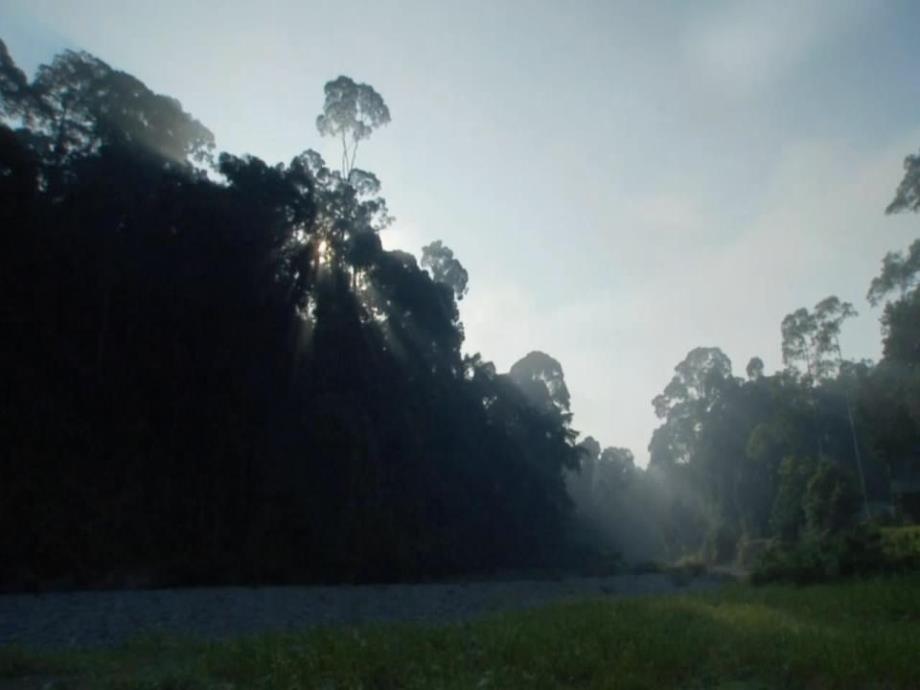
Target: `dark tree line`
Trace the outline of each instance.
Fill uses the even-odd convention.
[[[739,377],[718,347],[696,347],[675,367],[673,379],[652,403],[662,423],[651,438],[649,468],[636,468],[631,451],[576,438],[562,364],[543,352],[530,352],[503,374],[479,355],[465,356],[458,303],[468,291],[469,275],[450,248],[435,240],[420,255],[383,250],[378,233],[391,221],[377,176],[356,166],[359,143],[390,120],[390,110],[373,88],[342,76],[327,84],[318,130],[342,142],[341,168],[333,169],[312,149],[281,165],[216,152],[213,135],[176,102],[86,53],[64,52],[28,80],[0,43],[0,348],[4,383],[0,417],[0,588],[184,583],[402,580],[530,567],[612,564],[618,551],[633,560],[700,555],[711,561],[728,561],[767,539],[787,543],[843,531],[866,519],[920,519],[920,241],[887,256],[866,297],[880,306],[884,354],[879,363],[846,361],[837,340],[854,307],[833,297],[790,313],[781,324],[784,369],[769,376],[756,356]],[[920,210],[920,156],[911,156],[889,212]]]
[[[65,52],[28,81],[0,42],[0,310],[4,391],[0,413],[0,586],[119,584],[135,576],[157,583],[377,580],[408,579],[551,563],[561,554],[571,507],[562,473],[579,465],[567,403],[546,370],[547,356],[531,354],[506,375],[478,356],[462,357],[463,332],[456,303],[467,289],[467,271],[439,241],[426,248],[421,268],[411,254],[383,250],[377,232],[390,221],[377,177],[354,166],[358,143],[390,116],[374,89],[342,77],[329,84],[319,130],[342,138],[342,170],[331,170],[313,150],[275,166],[250,156],[215,155],[214,136],[173,99],[153,93],[142,82],[83,52]]]

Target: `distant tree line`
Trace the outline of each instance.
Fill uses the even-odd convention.
[[[647,470],[634,467],[629,452],[611,448],[602,452],[592,437],[580,443],[586,452],[582,471],[569,479],[582,518],[606,531],[609,543],[622,545],[635,554],[674,559],[692,557],[714,562],[740,561],[750,566],[763,543],[793,545],[806,541],[817,545],[868,522],[920,522],[920,241],[916,240],[906,251],[889,253],[883,258],[881,274],[872,281],[866,298],[872,306],[884,305],[881,317],[884,354],[878,363],[846,360],[838,341],[844,322],[857,313],[853,306],[831,295],[810,309],[798,308],[781,322],[783,369],[766,376],[761,358],[751,358],[742,377],[734,375],[731,360],[717,347],[695,347],[676,367],[672,380],[652,403],[661,422],[649,444],[650,461]],[[905,160],[906,174],[887,213],[920,210],[920,155]]]

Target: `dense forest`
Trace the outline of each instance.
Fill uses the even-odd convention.
[[[619,554],[632,561],[696,555],[714,563],[740,559],[766,542],[790,544],[845,533],[866,521],[920,521],[920,241],[886,256],[866,299],[882,309],[883,357],[878,363],[846,361],[837,338],[855,307],[834,297],[791,311],[779,326],[785,368],[769,376],[756,356],[738,378],[728,357],[715,346],[691,349],[653,405],[661,423],[650,441],[648,468],[636,467],[631,451],[578,438],[561,363],[542,351],[526,353],[504,374],[480,354],[466,354],[459,310],[470,277],[450,248],[435,240],[416,256],[384,249],[378,235],[391,221],[377,176],[356,166],[359,144],[391,119],[386,103],[373,88],[342,76],[327,83],[317,130],[342,144],[337,168],[309,149],[282,166],[216,151],[214,135],[175,101],[85,52],[65,52],[27,78],[0,42],[0,305],[4,391],[0,422],[0,588],[414,580],[527,568],[588,568]],[[920,210],[920,156],[910,157],[888,213]]]

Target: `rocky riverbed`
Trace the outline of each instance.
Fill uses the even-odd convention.
[[[494,612],[532,607],[573,598],[666,594],[715,588],[726,581],[723,577],[705,575],[690,579],[659,573],[597,577],[576,577],[553,580],[522,580],[429,584],[285,587],[240,587],[0,595],[0,645],[19,645],[27,648],[52,649],[114,645],[142,635],[167,633],[219,639],[256,633],[389,621],[454,622]]]

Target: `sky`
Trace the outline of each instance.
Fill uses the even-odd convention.
[[[573,427],[607,445],[629,447],[643,465],[656,419],[651,405],[689,349],[717,345],[728,354],[741,377],[750,356],[761,356],[768,372],[781,367],[780,322],[785,314],[834,294],[853,303],[861,314],[844,328],[841,345],[848,358],[879,358],[879,311],[866,304],[865,293],[887,251],[904,249],[919,234],[920,216],[883,214],[902,175],[903,158],[920,150],[920,3],[905,1],[630,2],[598,1],[263,0],[259,3],[204,0],[4,0],[0,5],[0,35],[18,64],[29,73],[62,49],[83,48],[179,101],[215,133],[219,149],[282,162],[311,147],[337,162],[339,152],[314,129],[325,82],[342,74],[372,85],[387,101],[393,121],[361,146],[357,164],[379,175],[395,223],[382,234],[385,246],[419,253],[422,245],[439,238],[452,248],[470,273],[470,292],[461,304],[468,353],[479,352],[503,371],[531,350],[542,350],[561,361],[572,397]]]

